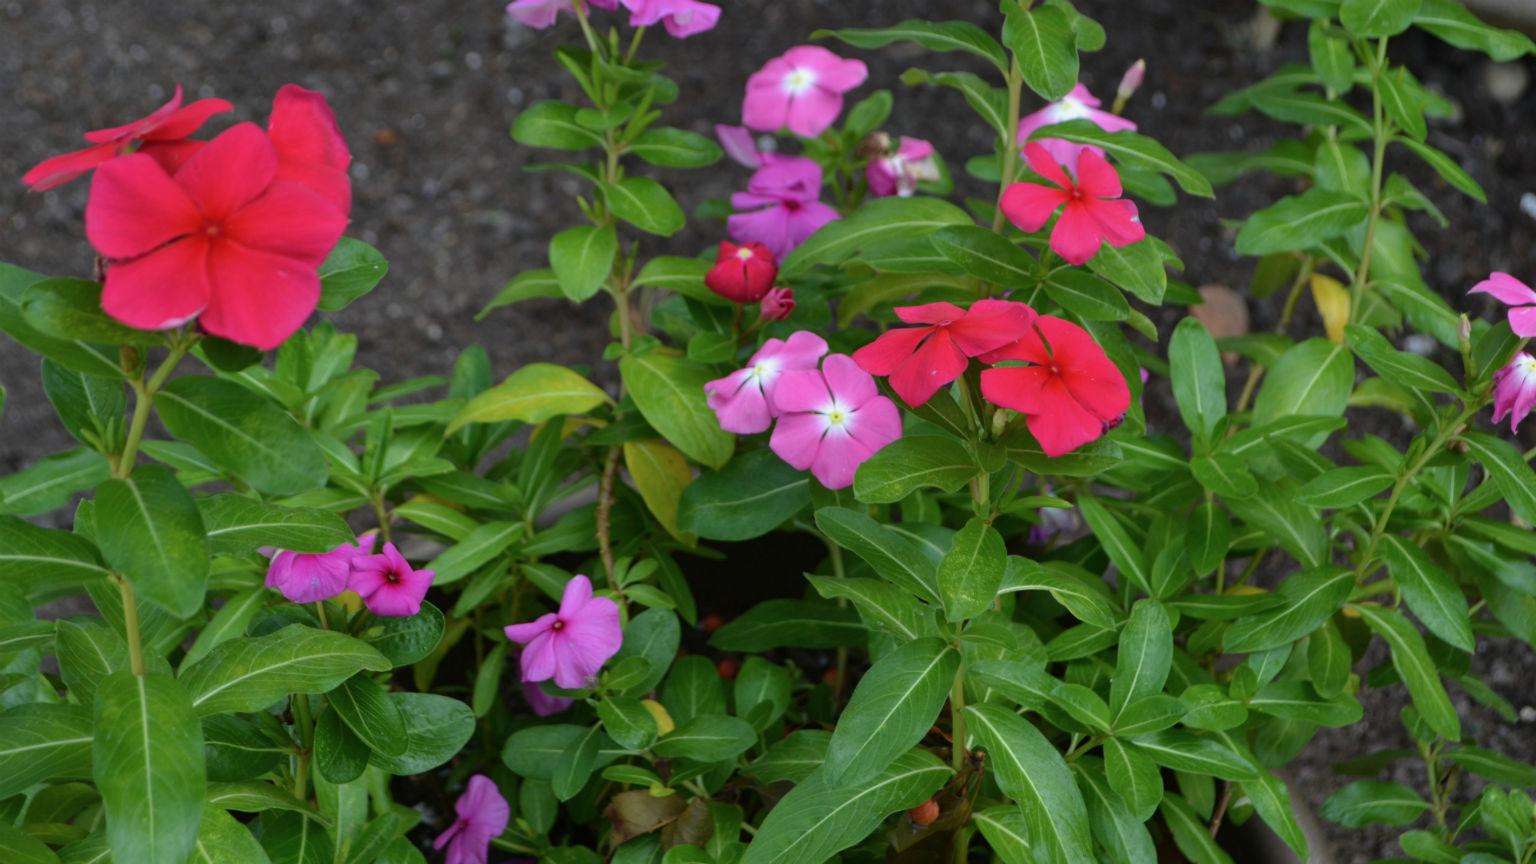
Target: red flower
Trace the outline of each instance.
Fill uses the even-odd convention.
[[[1019,302],[986,299],[976,301],[968,311],[944,302],[894,309],[902,322],[926,324],[931,326],[890,330],[852,355],[865,371],[878,376],[888,376],[889,385],[911,407],[925,403],[936,392],[962,375],[968,364],[968,359],[1000,348],[1025,336],[1036,313],[1028,306]]]
[[[1140,241],[1146,235],[1134,203],[1120,198],[1122,187],[1117,172],[1098,154],[1089,149],[1081,151],[1077,159],[1075,183],[1039,142],[1029,142],[1024,151],[1030,168],[1055,186],[1016,182],[1006,189],[1000,203],[1002,211],[1013,224],[1027,232],[1039,231],[1059,208],[1062,212],[1050,236],[1050,248],[1070,264],[1081,265],[1092,259],[1105,241],[1117,248]]]
[[[1024,360],[1034,365],[993,368],[981,372],[981,391],[987,402],[1025,414],[1026,424],[1046,455],[1055,458],[1102,436],[1128,409],[1131,395],[1123,375],[1084,328],[1055,316],[1038,316],[1028,334],[1016,342],[980,358],[989,364],[1005,360]]]
[[[706,275],[705,283],[713,292],[734,302],[743,304],[759,302],[770,291],[778,272],[778,267],[774,254],[760,242],[750,242],[739,246],[728,241],[722,241],[718,250],[716,263]]]
[[[83,136],[93,146],[47,159],[30,169],[21,179],[35,191],[41,192],[62,185],[131,150],[153,158],[168,172],[173,172],[205,143],[186,139],[212,116],[233,109],[231,103],[221,99],[202,99],[182,108],[182,90],[178,84],[171,100],[148,116],[121,126],[87,132]]]
[[[333,113],[322,94],[288,83],[275,94],[267,132],[278,158],[276,180],[303,184],[331,202],[345,215],[351,212],[351,184],[346,171],[350,161],[350,153]]]

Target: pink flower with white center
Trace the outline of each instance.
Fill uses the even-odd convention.
[[[935,151],[933,146],[925,140],[907,137],[902,137],[896,152],[871,159],[865,171],[870,194],[875,197],[899,196],[908,198],[914,194],[919,183],[937,181],[941,176],[934,157]]]
[[[783,373],[797,370],[815,370],[819,360],[828,350],[827,343],[815,333],[801,330],[794,333],[786,340],[770,339],[751,357],[745,367],[723,378],[708,382],[704,387],[709,407],[716,412],[721,429],[736,434],[756,434],[767,430],[778,411],[772,398]]]
[[[822,226],[839,218],[837,211],[819,200],[823,171],[815,161],[804,157],[780,157],[760,168],[752,177],[745,192],[733,193],[731,205],[742,212],[729,216],[727,225],[730,238],[737,243],[761,242],[780,260]]]
[[[506,14],[519,23],[535,29],[546,29],[554,24],[561,13],[574,13],[572,0],[515,0],[506,7]]]
[[[1065,97],[1021,119],[1018,131],[1018,138],[1021,148],[1036,129],[1076,119],[1087,119],[1107,132],[1134,131],[1137,127],[1134,122],[1100,109],[1101,101],[1092,95],[1083,84],[1078,83]],[[1095,146],[1078,144],[1060,139],[1041,139],[1038,141],[1057,162],[1064,165],[1076,165],[1079,151],[1089,150],[1102,157],[1104,150]]]
[[[1508,320],[1515,335],[1527,338],[1536,337],[1536,291],[1510,274],[1503,272],[1493,272],[1488,278],[1474,286],[1469,293],[1485,293],[1512,307],[1508,313]]]
[[[759,149],[753,133],[745,127],[722,124],[716,124],[715,129],[718,141],[727,156],[744,167],[756,169],[769,165],[781,158],[777,153],[770,151],[763,151]]]
[[[604,597],[594,597],[591,583],[585,575],[576,575],[565,586],[558,612],[548,613],[532,622],[505,626],[504,633],[512,641],[525,646],[520,659],[522,679],[525,683],[535,683],[553,679],[557,687],[565,689],[581,689],[589,686],[607,660],[619,650],[623,640],[618,608],[614,600]]]
[[[376,615],[387,617],[407,617],[416,615],[435,576],[434,570],[414,570],[392,543],[385,543],[381,554],[359,557],[353,561],[353,573],[349,587],[362,597],[368,609]]]
[[[668,33],[675,38],[683,38],[710,30],[717,24],[721,11],[719,7],[696,0],[622,0],[623,4],[631,13],[629,24],[634,27],[651,26],[659,22],[663,23]]]
[[[486,864],[490,843],[505,831],[510,817],[510,809],[495,783],[486,776],[477,774],[470,778],[466,790],[456,801],[455,808],[458,818],[452,826],[436,838],[433,848],[440,850],[448,846],[444,864]]]
[[[774,453],[797,470],[809,470],[827,489],[840,489],[851,485],[858,466],[883,447],[901,437],[901,419],[895,404],[878,393],[874,378],[848,356],[839,354],[827,357],[821,370],[790,371],[782,374],[773,399],[781,412],[769,443]]]
[[[1504,367],[1494,374],[1493,379],[1495,400],[1493,422],[1500,423],[1507,415],[1510,419],[1511,432],[1517,432],[1519,426],[1536,405],[1536,357],[1521,351]]]
[[[748,128],[772,132],[786,127],[795,134],[805,137],[816,137],[832,125],[842,110],[844,93],[857,87],[865,81],[869,71],[862,61],[845,59],[820,46],[802,45],[794,48],[767,63],[749,78],[743,108],[743,122]]]
[[[547,717],[562,713],[570,708],[575,703],[572,699],[550,695],[545,692],[539,684],[531,683],[523,683],[522,688],[523,694],[534,714],[540,717]]]
[[[375,534],[371,531],[358,538],[356,544],[343,544],[326,553],[300,553],[287,550],[261,550],[271,558],[265,582],[266,587],[278,590],[290,602],[307,603],[325,600],[335,596],[347,589],[354,561],[365,558],[371,553]]]

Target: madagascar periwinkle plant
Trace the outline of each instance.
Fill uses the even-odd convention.
[[[616,389],[565,366],[533,362],[496,383],[485,350],[469,346],[447,374],[391,383],[353,362],[358,339],[311,315],[341,310],[382,282],[384,256],[345,233],[352,206],[346,138],[322,95],[290,84],[276,93],[269,120],[205,132],[232,104],[176,97],[141,121],[85,134],[90,147],[42,162],[21,179],[39,191],[90,175],[79,278],[49,278],[0,264],[0,330],[41,357],[45,393],[80,446],[0,479],[0,860],[8,862],[482,862],[514,856],[568,864],[816,864],[823,861],[1232,862],[1223,824],[1262,823],[1301,859],[1312,844],[1285,769],[1321,728],[1362,724],[1361,690],[1405,691],[1401,719],[1417,751],[1363,751],[1320,815],[1343,826],[1394,825],[1411,861],[1528,864],[1536,857],[1535,767],[1481,746],[1461,714],[1475,701],[1514,723],[1513,708],[1471,670],[1481,640],[1536,640],[1536,476],[1510,436],[1536,404],[1536,290],[1506,272],[1444,297],[1425,282],[1407,213],[1438,217],[1434,196],[1483,190],[1428,134],[1448,105],[1393,59],[1391,40],[1411,28],[1501,61],[1536,52],[1529,38],[1482,24],[1453,0],[1263,0],[1274,14],[1306,28],[1310,65],[1285,68],[1213,105],[1216,114],[1264,113],[1299,130],[1266,152],[1178,157],[1136,129],[1133,100],[1146,66],[1129,68],[1107,107],[1077,79],[1106,33],[1067,0],[1002,0],[997,34],[956,20],[815,33],[754,73],[711,137],[661,123],[680,88],[641,53],[647,28],[707,39],[722,9],[692,0],[516,0],[507,11],[519,24],[581,36],[554,54],[583,100],[531,104],[511,128],[520,145],[568,154],[538,169],[573,173],[584,186],[542,269],[518,274],[481,314],[536,297],[611,304]],[[1260,170],[1292,178],[1295,192],[1244,219],[1235,251],[1256,258],[1251,298],[1286,292],[1275,332],[1215,337],[1188,310],[1203,297],[1175,276],[1184,264],[1139,218]],[[935,55],[901,81],[955,92],[949,123],[978,123],[996,133],[991,153],[941,154],[915,130],[885,129],[895,99],[850,52],[903,42]],[[697,213],[720,244],[695,258],[652,254],[687,218],[666,184],[711,165],[743,190]],[[773,598],[703,615],[694,591],[727,572],[724,594]],[[1360,411],[1386,409],[1409,422],[1395,438],[1349,432]],[[1182,429],[1142,411],[1144,389],[1171,387]],[[949,160],[961,160],[988,195],[955,201]],[[1423,191],[1398,171],[1422,163],[1447,186]],[[1309,295],[1324,331],[1305,333],[1292,315]],[[1407,333],[1431,338],[1433,350],[1406,352]]]

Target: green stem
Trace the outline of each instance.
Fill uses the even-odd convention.
[[[130,657],[130,667],[133,674],[141,677],[145,675],[146,670],[141,641],[135,591],[128,579],[121,575],[116,575],[122,597],[124,622]]]
[[[835,658],[836,666],[833,699],[833,706],[839,706],[846,686],[848,665],[848,650],[846,646],[840,646],[836,648]],[[834,578],[841,580],[845,578],[845,569],[841,548],[828,538],[822,537],[828,550]],[[838,597],[837,601],[838,607],[846,607],[848,602],[846,598]]]
[[[1005,136],[1002,168],[997,199],[997,206],[992,225],[993,233],[1001,233],[1005,223],[1005,217],[1001,208],[1002,197],[1008,186],[1012,181],[1017,168],[1019,153],[1018,130],[1021,108],[1023,77],[1016,60],[1010,63],[1007,79],[1009,112]]]
[[[1281,316],[1275,328],[1275,332],[1283,334],[1288,327],[1300,298],[1302,289],[1308,282],[1314,270],[1314,261],[1309,255],[1300,267],[1289,288]],[[1265,367],[1257,364],[1252,364],[1233,413],[1241,413],[1245,411],[1265,371]],[[1237,433],[1234,425],[1229,431],[1229,435]]]
[[[303,694],[292,694],[291,701],[295,723],[300,736],[301,747],[294,776],[294,795],[301,802],[307,801],[307,789],[309,768],[313,745],[313,736],[314,726],[307,695]]]
[[[1372,123],[1374,146],[1371,183],[1370,206],[1364,243],[1359,264],[1351,285],[1351,320],[1355,317],[1360,308],[1362,295],[1368,278],[1375,236],[1382,209],[1382,195],[1384,159],[1389,136],[1380,97],[1379,80],[1385,71],[1387,38],[1379,38],[1376,61],[1372,69]]]
[[[952,767],[957,773],[961,771],[965,763],[967,755],[966,743],[967,731],[964,711],[965,705],[964,682],[965,666],[963,658],[956,671],[950,697],[952,749]]]

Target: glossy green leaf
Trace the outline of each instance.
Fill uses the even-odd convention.
[[[1197,318],[1189,317],[1182,320],[1175,329],[1168,348],[1171,382],[1180,415],[1188,429],[1208,438],[1227,411],[1224,368],[1214,340],[1201,322]]]
[[[948,619],[952,622],[966,620],[992,608],[1006,568],[1007,552],[1002,536],[984,520],[973,517],[954,535],[952,545],[937,568],[937,581]]]
[[[999,704],[985,703],[965,707],[969,731],[987,752],[999,786],[1023,808],[1034,836],[1065,861],[1087,863],[1094,861],[1086,806],[1066,764],[1059,753],[1032,723]]]
[[[767,533],[798,513],[810,503],[809,478],[804,472],[797,471],[767,450],[757,450],[738,455],[718,471],[703,473],[684,490],[678,509],[678,526],[684,531],[709,539],[734,541],[750,539]]]
[[[1469,652],[1476,648],[1467,600],[1450,574],[1433,562],[1422,548],[1396,535],[1383,536],[1379,549],[1408,607],[1432,633],[1453,646]]]
[[[1390,647],[1393,664],[1407,686],[1414,705],[1425,723],[1438,734],[1453,741],[1460,739],[1461,724],[1420,633],[1400,612],[1371,604],[1352,605],[1373,632],[1382,637]]]
[[[859,466],[854,479],[854,496],[864,504],[893,503],[922,488],[937,488],[946,492],[956,491],[978,472],[974,459],[961,443],[950,437],[932,436],[903,437],[881,449]]]
[[[607,393],[579,374],[563,366],[540,362],[526,365],[510,375],[500,384],[476,395],[457,413],[447,430],[448,435],[468,424],[498,422],[514,420],[533,425],[561,415],[585,414],[610,400]]]
[[[1259,651],[1288,644],[1315,630],[1344,605],[1354,587],[1354,573],[1341,568],[1325,567],[1292,575],[1282,582],[1276,592],[1281,601],[1269,610],[1237,620],[1228,628],[1223,641],[1224,649],[1231,653]]]
[[[328,473],[328,461],[309,433],[284,411],[240,385],[224,380],[201,376],[188,376],[172,380],[156,397],[156,411],[174,436],[194,446],[214,463],[236,475],[258,491],[273,495],[292,495],[323,485]]]
[[[405,752],[407,745],[407,733],[404,718],[385,687],[364,673],[352,676],[326,695],[332,708],[359,739],[373,751],[385,756],[400,756]]]
[[[1355,828],[1376,824],[1403,826],[1415,821],[1431,807],[1417,792],[1399,783],[1376,780],[1358,780],[1345,785],[1323,802],[1319,812],[1325,819],[1347,827]]]
[[[95,515],[97,541],[107,562],[134,585],[141,597],[184,619],[202,608],[209,565],[209,546],[201,516],[194,500],[168,469],[144,464],[127,478],[108,480],[97,489]]]
[[[205,779],[201,730],[186,688],[178,681],[162,675],[137,676],[124,672],[103,678],[97,691],[93,724],[97,734],[92,749],[93,776],[105,807],[107,832],[114,861],[185,861],[196,845],[202,815]]]
[[[555,235],[549,243],[549,263],[566,298],[578,303],[584,301],[600,291],[610,276],[618,249],[617,235],[612,225],[600,227],[588,225],[564,230]]]
[[[912,42],[934,52],[944,53],[958,51],[986,59],[1001,71],[1006,71],[1007,59],[1001,46],[985,31],[973,24],[963,21],[930,21],[911,19],[889,27],[862,29],[816,30],[811,35],[813,41],[832,37],[857,48],[878,48],[897,42]]]
[[[251,712],[267,707],[291,693],[325,693],[359,671],[388,671],[391,662],[370,645],[342,633],[293,624],[265,636],[246,638],[224,643],[184,670],[180,678],[200,716],[226,712]]]
[[[343,544],[355,542],[354,534],[341,517],[327,510],[283,507],[246,496],[226,493],[200,499],[198,505],[212,551],[216,554],[248,555],[264,546],[304,553],[328,552]]]
[[[317,270],[321,280],[321,292],[317,307],[322,312],[338,312],[373,290],[388,272],[388,262],[378,250],[363,241],[348,237],[341,237]]]
[[[906,643],[878,659],[856,686],[835,728],[823,771],[830,782],[843,786],[859,784],[875,776],[923,738],[946,701],[959,664],[960,655],[935,636]]]
[[[673,235],[685,225],[685,216],[680,206],[663,185],[648,178],[631,176],[614,183],[604,183],[602,188],[609,210],[620,219],[647,233],[665,237]]]
[[[730,459],[735,447],[735,437],[721,430],[717,419],[706,403],[704,385],[715,376],[709,368],[675,355],[656,350],[643,354],[628,354],[620,360],[621,375],[644,419],[679,450],[692,459],[709,467],[719,469]]]

